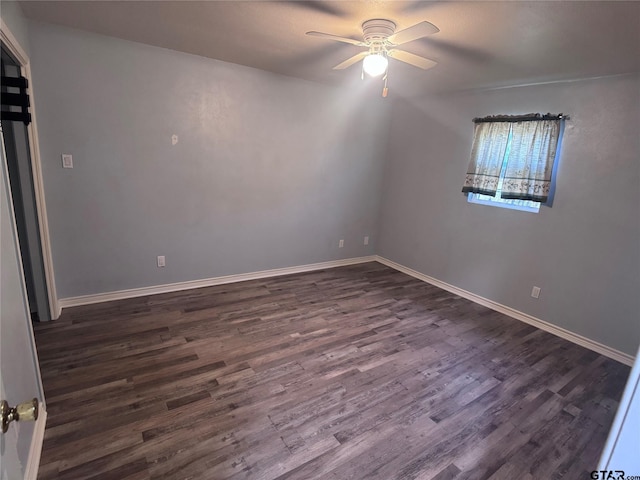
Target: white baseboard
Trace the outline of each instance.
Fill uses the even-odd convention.
[[[303,265],[231,275],[198,280],[181,282],[156,286],[138,288],[58,299],[58,304],[62,308],[133,298],[143,296],[159,294],[238,282],[319,270],[357,264],[376,261],[376,255],[360,257]]]
[[[625,353],[575,333],[514,309],[457,287],[424,274],[380,256],[376,256],[376,261],[408,275],[438,287],[513,318],[524,322],[552,334],[601,354],[613,359],[621,363],[631,366],[634,362],[634,357]]]
[[[40,403],[39,408],[38,417],[35,423],[33,435],[29,453],[28,461],[25,469],[24,480],[36,480],[38,472],[40,461],[46,425],[47,413],[42,403]]]
[[[158,294],[265,278],[337,267],[376,261],[418,279],[458,295],[462,297],[518,320],[522,321],[555,335],[601,354],[627,365],[633,365],[634,357],[595,341],[527,314],[429,276],[380,256],[368,256],[289,267],[212,278],[110,292],[59,299],[58,304],[61,308],[91,304]]]

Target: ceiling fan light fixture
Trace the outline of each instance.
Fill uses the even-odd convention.
[[[382,54],[378,53],[368,54],[364,59],[363,64],[363,69],[368,75],[372,77],[376,77],[382,75],[387,69],[388,65],[388,61],[386,57]]]

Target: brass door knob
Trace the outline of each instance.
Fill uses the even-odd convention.
[[[2,427],[2,433],[7,432],[9,425],[12,421],[35,421],[38,417],[38,400],[35,398],[28,402],[22,403],[13,408],[4,400],[0,401],[0,412]]]

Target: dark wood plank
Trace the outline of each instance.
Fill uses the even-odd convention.
[[[381,265],[373,263],[67,309],[58,321],[37,325],[35,330],[49,414],[39,479],[113,479],[144,480],[167,479],[438,479],[574,478],[594,469],[630,368]]]

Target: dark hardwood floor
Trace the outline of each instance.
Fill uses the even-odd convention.
[[[629,372],[624,365],[376,263],[353,266],[67,309],[60,320],[36,326],[36,337],[49,413],[39,478],[143,480],[148,479],[382,479],[587,479],[596,465]]]

